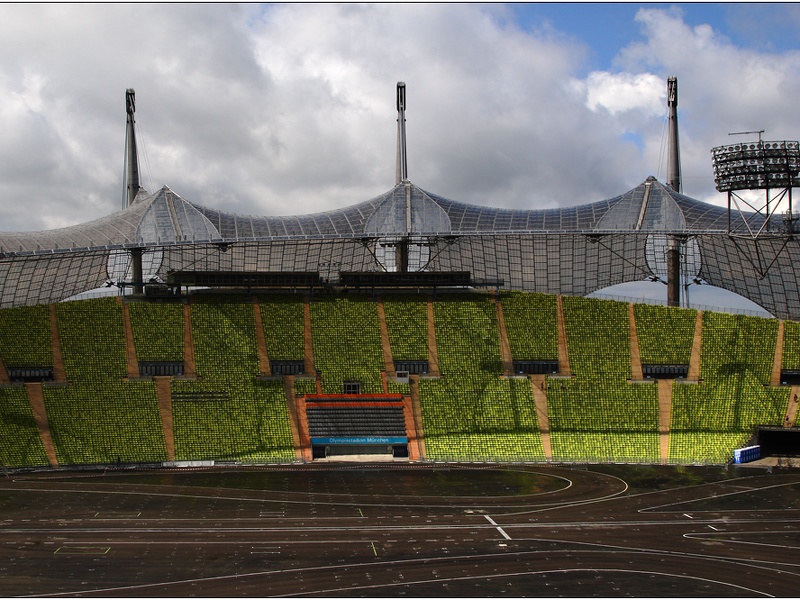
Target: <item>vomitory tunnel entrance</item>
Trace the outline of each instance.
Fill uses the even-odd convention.
[[[311,459],[352,456],[371,456],[377,458],[418,458],[418,453],[409,442],[409,431],[414,432],[415,428],[409,399],[399,394],[368,395],[358,394],[318,394],[298,397],[304,407],[305,422],[301,427],[306,435],[304,445],[311,450]]]
[[[800,457],[800,428],[776,427],[767,427],[763,426],[758,428],[757,437],[760,448],[760,454],[762,458],[770,456],[789,457]]]

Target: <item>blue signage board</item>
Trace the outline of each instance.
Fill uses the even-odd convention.
[[[408,444],[408,437],[402,437],[366,436],[360,437],[321,437],[311,438],[312,445],[335,445],[339,444],[354,445],[377,445]]]

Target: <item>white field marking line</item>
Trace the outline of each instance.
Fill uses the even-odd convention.
[[[265,527],[255,528],[249,527],[237,528],[233,527],[215,528],[211,527],[199,528],[143,528],[131,527],[109,528],[18,528],[0,529],[0,534],[89,534],[206,534],[210,533],[223,534],[283,533],[308,532],[331,532],[354,531],[374,533],[435,531],[440,530],[450,531],[483,528],[479,525],[442,525],[421,524],[417,525],[354,526],[308,527]],[[507,523],[504,528],[517,529],[559,529],[588,528],[657,527],[673,527],[681,522],[669,521],[617,521],[609,522],[584,521],[580,522]],[[730,519],[692,520],[692,526],[716,524],[733,525],[775,523],[800,523],[800,519],[757,519]],[[502,529],[488,515],[483,516],[498,530]]]
[[[621,496],[629,489],[629,485],[623,480],[615,476],[605,475],[608,477],[618,480],[624,484],[624,489],[601,497],[583,500],[569,501],[554,503],[545,505],[539,508],[503,513],[503,516],[513,516],[545,512],[558,509],[574,507],[621,499],[628,499],[635,496]]]
[[[211,527],[163,528],[141,527],[97,528],[18,528],[0,529],[0,535],[8,533],[85,533],[129,533],[152,534],[178,533],[185,534],[228,533],[275,533],[312,532],[332,532],[351,531],[371,532],[449,530],[466,530],[481,526],[472,524],[456,525],[444,525],[421,524],[417,525],[333,526],[326,527],[300,526],[270,527]],[[524,524],[512,526],[545,528],[554,526],[550,524]],[[673,525],[673,523],[659,522],[663,525]],[[606,525],[613,526],[619,523],[606,523]]]
[[[253,545],[253,539],[238,539],[226,541],[153,541],[149,540],[125,541],[110,540],[96,541],[78,541],[74,540],[70,541],[59,540],[62,545],[79,544],[101,544],[124,545],[166,545],[170,546],[175,545],[190,545],[194,546],[209,545]],[[371,540],[344,540],[333,539],[329,540],[280,540],[280,545],[325,544],[329,544],[333,543],[338,544],[360,544]],[[12,542],[15,544],[20,544],[25,542]]]
[[[773,560],[749,559],[738,559],[725,556],[648,548],[634,547],[578,541],[569,539],[547,538],[514,538],[519,542],[548,542],[564,544],[572,544],[597,548],[590,550],[577,550],[580,552],[604,554],[609,552],[621,554],[625,553],[650,555],[657,556],[661,555],[682,557],[741,565],[776,573],[796,577],[800,575],[793,571],[787,571],[776,568],[776,566],[793,567],[800,566],[796,563],[777,562]],[[549,550],[545,551],[554,554],[562,554],[577,551],[573,549],[565,549],[563,550]],[[528,554],[528,551],[514,553],[516,555]],[[709,533],[701,533],[695,535],[714,535]],[[543,551],[538,551],[541,556]],[[684,534],[685,537],[691,534]]]
[[[712,538],[714,542],[740,544],[770,547],[785,549],[798,549],[798,546],[794,546],[786,544],[773,544],[762,542],[757,542],[742,540],[729,539],[724,537],[720,538]],[[732,531],[723,531],[727,535],[740,535],[763,534],[768,534],[773,535],[783,533],[778,531],[756,531],[752,532]],[[689,533],[683,534],[683,537],[689,539],[709,539],[706,537],[715,535],[703,532]],[[781,563],[784,564],[791,564],[789,563]]]
[[[628,569],[599,569],[586,567],[588,568],[560,569],[516,572],[512,573],[476,575],[423,580],[409,581],[405,580],[391,583],[355,586],[322,590],[314,590],[314,594],[326,595],[338,592],[372,589],[391,588],[391,587],[421,585],[435,583],[443,583],[484,579],[485,580],[555,573],[579,573],[583,572],[596,573],[629,573],[645,575],[658,575],[673,578],[694,580],[743,590],[752,594],[768,597],[774,597],[770,594],[735,584],[701,577],[653,571],[648,571]],[[299,593],[281,594],[281,597],[304,596],[309,592],[297,592]]]
[[[98,593],[127,591],[187,584],[240,579],[255,577],[276,575],[299,574],[314,572],[336,570],[346,567],[350,569],[369,567],[374,567],[374,561],[367,562],[318,566],[314,567],[283,569],[237,574],[232,574],[153,583],[140,584],[96,589],[49,593],[48,597],[70,596],[83,593]],[[607,548],[617,548],[635,555],[647,554],[689,557],[741,564],[757,569],[794,576],[798,573],[779,570],[772,567],[775,563],[769,562],[767,566],[752,563],[767,562],[754,560],[740,561],[733,561],[727,557],[711,557],[699,554],[657,550],[643,552],[642,549],[611,546]],[[393,560],[382,562],[383,566],[400,566],[423,563],[423,564],[455,561],[489,559],[497,557],[508,558],[508,552],[447,556],[436,556],[417,559]],[[550,541],[599,547],[604,547],[599,544],[569,540],[532,539],[531,541]],[[541,557],[542,552],[538,550],[514,552],[517,557],[530,556]],[[575,550],[547,551],[556,554],[575,552]],[[31,594],[23,597],[41,598],[42,594]],[[582,552],[601,553],[600,549]]]
[[[73,546],[67,549],[65,546],[61,546],[53,552],[54,555],[59,553],[73,555],[104,555],[111,551],[111,546]]]
[[[299,500],[263,498],[249,498],[245,497],[168,493],[161,493],[133,490],[124,491],[116,490],[102,490],[30,488],[14,488],[8,491],[23,492],[50,493],[62,493],[91,494],[158,497],[192,499],[222,500],[270,504],[308,505],[346,507],[353,507],[354,502],[337,502],[317,500],[311,500],[303,501]],[[418,508],[439,509],[467,508],[475,506],[471,504],[427,504]],[[360,502],[363,506],[378,507],[382,509],[395,507],[405,509],[409,508],[409,504],[397,504],[381,503],[371,504]],[[486,500],[490,501],[494,498],[503,498],[501,497],[476,497],[480,500]],[[293,492],[293,494],[301,495],[305,492]],[[562,505],[557,505],[552,508],[558,508]],[[282,492],[269,492],[277,494]]]
[[[495,527],[497,530],[505,539],[509,540],[513,539],[488,515],[484,515],[491,525]]]
[[[730,492],[699,497],[650,507],[638,510],[641,512],[673,512],[671,511],[660,511],[657,509],[662,509],[667,507],[696,502],[704,500],[723,498],[730,496],[763,491],[781,487],[785,487],[800,484],[800,481],[793,481],[791,482],[781,483],[763,487],[748,488],[743,490],[738,490]],[[703,512],[732,512],[730,511],[701,511]],[[749,512],[758,512],[760,511],[750,509]],[[718,484],[721,482],[715,482]]]
[[[771,523],[775,524],[786,523],[800,523],[800,518],[788,519],[769,519],[751,518],[729,519],[717,518],[700,520],[694,519],[691,524],[684,521],[602,521],[539,522],[525,523],[509,523],[503,526],[508,529],[548,529],[553,528],[564,529],[589,527],[598,528],[612,528],[645,526],[650,527],[667,526],[671,527],[680,526],[695,526],[713,524],[719,525],[746,524],[760,524]],[[465,526],[453,526],[453,529],[463,529]]]

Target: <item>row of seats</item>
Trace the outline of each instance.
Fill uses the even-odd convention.
[[[427,299],[408,295],[400,296],[396,295],[383,297],[385,319],[394,361],[428,360],[428,332]]]
[[[0,387],[0,465],[7,466],[46,466],[49,462],[34,419],[33,413],[24,387]]]
[[[442,380],[420,380],[420,402],[429,458],[526,457],[536,461],[542,450],[531,386],[527,379],[498,379],[501,370],[496,305],[492,295],[443,295],[434,303]],[[293,454],[288,412],[282,381],[258,381],[256,325],[252,302],[209,297],[192,302],[192,316],[198,368],[203,381],[172,381],[176,451],[181,459],[292,460]],[[69,386],[43,387],[59,462],[69,463],[159,460],[166,454],[154,383],[127,381],[122,306],[113,298],[56,305]],[[657,387],[626,384],[631,369],[626,304],[583,298],[563,298],[570,356],[577,379],[546,382],[554,457],[578,456],[581,445],[631,462],[658,453],[653,444],[658,438]],[[767,389],[777,335],[777,321],[705,314],[702,386],[675,385],[672,421],[676,461],[706,460],[707,453],[678,441],[696,431],[720,433],[709,442],[722,448],[750,432],[753,423],[782,423],[788,401],[788,389]],[[364,393],[381,393],[383,361],[375,300],[356,298],[322,298],[311,303],[316,366],[323,372],[323,392],[340,393],[343,381],[360,380]],[[555,297],[503,303],[510,339],[523,344],[552,344],[557,334],[552,323]],[[399,299],[385,302],[390,339],[408,331],[410,353],[427,349],[427,317],[424,299],[414,300],[408,310]],[[142,309],[130,304],[134,336],[141,336],[164,311],[166,354],[182,350],[182,307],[177,303]],[[0,325],[17,344],[27,337],[14,322],[29,322],[40,331],[32,337],[49,357],[49,315],[43,308],[5,320],[8,310],[0,311]],[[42,448],[22,388],[9,388],[8,418],[26,434],[11,432],[31,448]],[[532,343],[525,330],[527,317],[515,320],[515,311],[529,311],[541,299],[547,340]],[[293,320],[285,336],[302,339],[302,299],[297,295],[282,306]],[[674,319],[683,353],[694,325],[690,311]],[[262,308],[278,301],[270,297],[261,302],[265,330],[280,338],[282,329],[271,325],[282,315]],[[150,357],[161,356],[160,342],[137,341],[137,350]],[[295,393],[317,393],[315,380],[296,378]],[[391,392],[410,393],[409,384],[387,383]],[[21,455],[6,454],[10,464],[24,455],[35,461],[38,450]],[[230,394],[226,402],[207,395],[220,390]],[[208,396],[205,402],[180,402],[193,396]],[[653,327],[644,315],[640,330],[645,333]],[[796,330],[786,327],[789,341]],[[615,439],[613,452],[604,449]]]
[[[184,328],[183,305],[179,303],[145,302],[132,302],[127,305],[130,317],[131,327],[138,360],[144,362],[155,362],[182,361],[184,357]]]
[[[406,436],[405,422],[402,408],[328,408],[308,408],[306,412],[308,420],[309,435],[313,437],[376,435],[391,436]]]
[[[660,459],[660,444],[657,432],[645,432],[639,433],[627,431],[622,433],[606,432],[601,433],[552,431],[550,435],[553,459],[557,461],[633,463],[658,463]]]
[[[68,381],[99,381],[107,379],[121,379],[127,375],[126,349],[124,327],[121,304],[114,298],[102,298],[81,302],[69,302],[57,304],[56,308],[61,348]]]
[[[727,379],[745,372],[753,373],[763,385],[769,385],[774,359],[777,338],[778,322],[774,319],[719,313],[705,313],[703,323],[703,345],[701,359],[701,377],[706,381],[718,379]]]
[[[579,297],[564,297],[562,300],[571,371],[579,377],[593,378],[604,375],[612,375],[618,378],[627,379],[631,377],[630,356],[630,343],[628,317],[628,304],[620,302]]]
[[[782,359],[782,368],[790,370],[800,370],[800,322],[784,321],[784,333]]]
[[[305,356],[304,337],[304,305],[302,296],[280,295],[271,295],[269,296],[260,296],[258,300],[263,326],[267,354],[271,360],[296,360],[301,359]]]
[[[184,460],[290,461],[294,458],[293,444],[286,399],[281,381],[266,381],[237,377],[212,381],[173,380],[172,391],[174,395],[193,393],[215,394],[222,385],[227,395],[227,400],[198,402],[173,402],[173,421],[176,459]]]
[[[52,366],[52,339],[49,307],[45,305],[27,307],[20,307],[3,309],[0,318],[0,355],[7,366]]]
[[[196,366],[198,376],[211,379],[227,379],[231,377],[257,377],[260,372],[254,310],[251,302],[235,302],[227,297],[203,296],[201,300],[193,302],[191,313]]]
[[[429,434],[426,430],[425,439],[426,454],[429,460],[450,461],[466,461],[541,462],[545,460],[545,454],[539,433],[521,432],[505,433],[501,432],[491,433],[437,433]]]
[[[315,368],[322,373],[322,392],[331,394],[342,393],[346,381],[360,381],[362,393],[378,393],[382,392],[381,372],[383,368],[383,355],[376,302],[364,297],[352,298],[325,298],[311,302],[312,330]]]
[[[640,356],[642,364],[667,365],[688,365],[691,357],[697,311],[692,309],[643,304],[635,304],[634,310]]]
[[[509,343],[513,358],[519,360],[553,360],[558,358],[558,333],[556,296],[535,293],[507,292],[500,295]]]
[[[59,464],[86,464],[124,462],[156,462],[166,460],[167,456],[155,385],[150,381],[125,382],[120,379],[104,381],[102,387],[88,382],[74,382],[67,386],[43,386],[43,392],[50,432]]]

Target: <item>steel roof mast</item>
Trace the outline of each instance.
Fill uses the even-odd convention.
[[[668,165],[667,184],[678,193],[682,193],[679,147],[677,109],[678,101],[677,78],[673,76],[667,79],[667,101],[669,126],[668,131]],[[667,266],[667,306],[680,306],[681,278],[680,264],[681,260],[681,244],[686,242],[686,236],[669,235],[667,242],[666,260]]]
[[[405,234],[397,244],[396,253],[396,267],[399,272],[408,272],[409,256],[409,238],[412,226],[411,205],[411,185],[408,179],[407,160],[406,131],[405,125],[406,91],[405,82],[397,82],[397,106],[398,116],[397,121],[398,125],[397,136],[397,162],[396,185],[403,183],[405,188]]]
[[[398,125],[397,134],[397,156],[396,185],[408,179],[407,165],[405,119],[406,95],[405,82],[397,82],[397,105],[398,117],[397,121]]]
[[[126,194],[127,206],[131,206],[134,202],[140,188],[138,157],[135,129],[135,121],[134,117],[135,109],[135,91],[130,88],[126,90],[126,112],[127,116],[126,131]]]
[[[136,142],[134,112],[135,114],[135,91],[129,87],[126,91],[126,112],[127,116],[126,129],[126,192],[127,206],[133,205],[140,188],[138,157]],[[131,283],[135,294],[142,294],[144,290],[142,258],[143,249],[139,247],[130,248],[131,262]]]
[[[677,111],[678,101],[677,78],[673,76],[668,78],[667,83],[668,131],[668,166],[667,183],[675,192],[682,193],[681,171],[679,149],[678,122]]]

